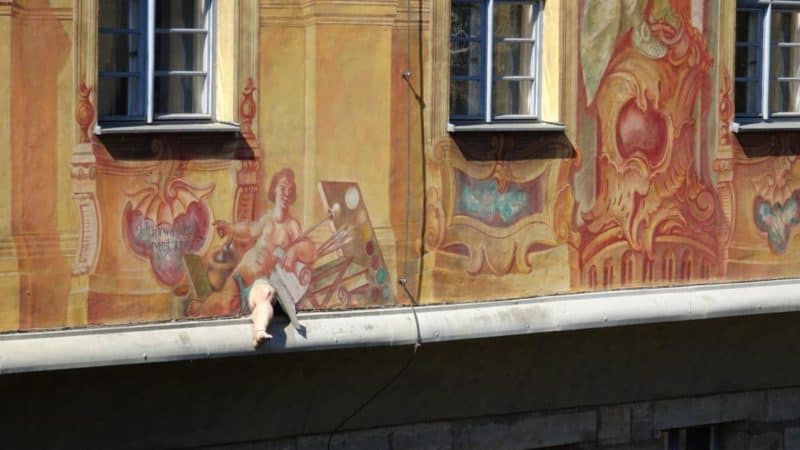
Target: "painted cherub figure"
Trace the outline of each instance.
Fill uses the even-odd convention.
[[[201,316],[233,314],[241,307],[242,291],[246,294],[253,324],[253,346],[258,346],[272,337],[266,330],[274,314],[275,290],[270,284],[269,277],[276,265],[281,264],[286,271],[294,272],[298,261],[310,266],[317,258],[317,252],[314,244],[302,231],[299,221],[289,212],[296,199],[296,185],[293,171],[287,167],[272,175],[267,197],[275,205],[257,221],[244,221],[233,223],[220,220],[214,222],[218,234],[245,245],[255,242],[246,252],[220,291],[212,294],[203,302],[196,302],[190,305],[190,314]]]

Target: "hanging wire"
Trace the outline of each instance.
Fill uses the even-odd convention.
[[[335,435],[352,419],[399,380],[413,364],[418,351],[422,344],[420,327],[416,309],[417,300],[408,288],[409,232],[411,197],[411,139],[412,134],[411,123],[412,116],[411,107],[412,103],[411,96],[418,101],[419,97],[414,91],[411,79],[413,73],[409,68],[400,74],[410,88],[408,93],[409,99],[407,106],[407,142],[406,203],[405,244],[403,263],[403,278],[398,279],[398,284],[411,302],[410,306],[415,326],[416,340],[408,360],[398,372],[379,388],[366,400],[362,403],[349,415],[345,418],[329,433],[326,448],[330,450]],[[406,0],[406,13],[409,17],[406,26],[407,62],[410,66],[411,56],[411,0]],[[420,5],[418,17],[418,24],[420,33],[418,45],[422,46],[422,5],[420,0]],[[417,293],[420,287],[418,280]]]

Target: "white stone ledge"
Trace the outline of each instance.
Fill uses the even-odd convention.
[[[228,319],[38,332],[0,334],[0,374],[48,370],[264,354],[365,347],[410,345],[473,339],[664,322],[800,311],[800,280],[787,280],[578,294],[452,305],[405,307],[351,311],[301,313],[298,318],[305,327],[304,336],[297,332],[285,321],[276,321],[269,330],[276,337],[257,351],[251,348],[250,325],[248,319]]]
[[[465,132],[563,132],[566,128],[564,124],[560,123],[540,121],[522,122],[505,122],[499,121],[490,123],[460,124],[455,124],[449,123],[447,127],[447,131],[452,133]]]
[[[204,122],[196,123],[174,122],[170,123],[126,125],[122,124],[108,125],[96,125],[94,129],[94,134],[99,136],[104,135],[148,134],[181,133],[237,133],[241,132],[239,124],[235,123],[219,122]]]
[[[731,123],[731,132],[736,133],[761,132],[795,131],[800,131],[800,122],[797,118],[789,119],[776,118],[768,121],[758,120],[754,120],[734,122]]]

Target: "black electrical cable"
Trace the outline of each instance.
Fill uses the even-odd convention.
[[[411,366],[421,345],[417,342],[413,346],[411,354],[408,360],[404,366],[386,383],[342,421],[329,434],[327,442],[327,450],[331,450],[331,445],[334,437],[348,422],[383,393],[386,390],[394,384]]]
[[[415,306],[418,301],[407,288],[408,272],[408,246],[410,206],[410,183],[407,179],[406,194],[406,219],[405,236],[406,240],[404,252],[403,269],[405,276],[397,281],[411,302],[411,309],[415,324],[416,340],[408,360],[398,372],[344,419],[329,433],[326,448],[330,450],[335,435],[351,420],[402,377],[414,362],[416,355],[422,344],[419,322]],[[411,102],[409,102],[407,110],[407,176],[410,177],[411,163]],[[410,90],[409,94],[418,99],[410,80],[412,73],[409,69],[400,74],[406,81]],[[411,28],[410,23],[407,27],[407,55],[410,63],[411,47]],[[422,8],[420,7],[419,15],[420,39],[419,45],[421,51],[422,25]],[[411,15],[411,0],[407,0],[406,14]]]

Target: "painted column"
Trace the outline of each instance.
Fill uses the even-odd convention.
[[[17,256],[11,233],[11,172],[3,169],[0,173],[0,331],[16,329],[19,321],[19,278]],[[0,117],[11,117],[11,91],[12,15],[14,11],[10,2],[2,1],[0,5]],[[12,150],[11,139],[11,127],[0,127],[0,164],[4,167],[10,167]]]

